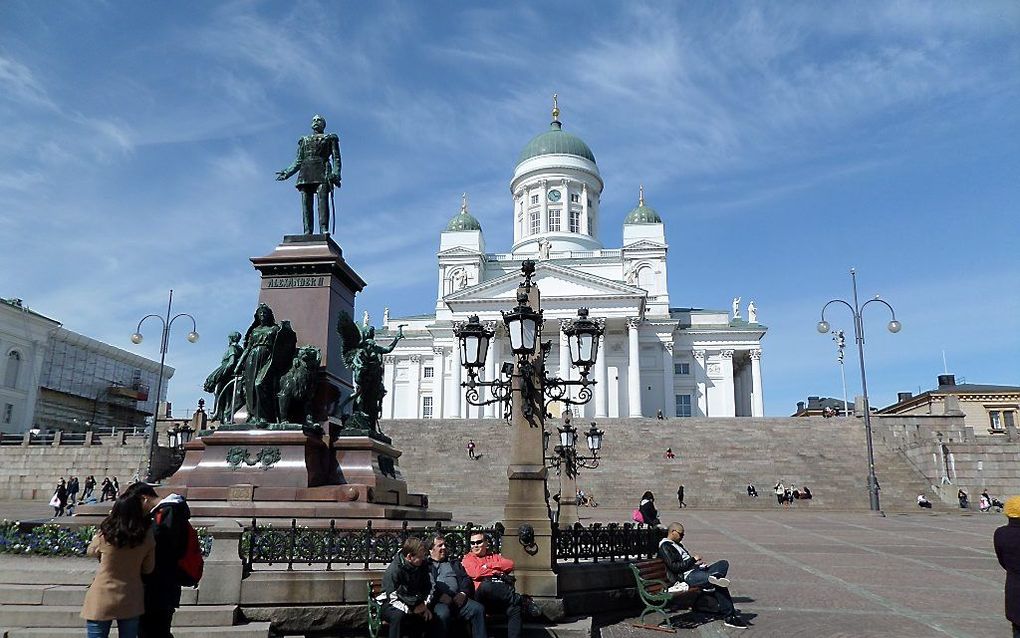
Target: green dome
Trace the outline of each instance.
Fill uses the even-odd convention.
[[[645,205],[644,198],[643,185],[640,189],[638,206],[631,211],[625,218],[624,224],[644,224],[663,223],[660,215],[651,207]]]
[[[460,212],[450,220],[445,230],[448,231],[482,231],[481,226],[478,220],[467,211],[467,198],[466,193],[462,197],[462,204]]]
[[[518,159],[518,165],[528,159],[544,155],[563,154],[581,157],[595,162],[594,154],[586,143],[576,136],[562,130],[560,122],[555,120],[551,123],[550,130],[536,136],[527,144],[521,152]]]

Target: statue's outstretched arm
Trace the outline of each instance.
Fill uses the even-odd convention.
[[[398,332],[397,334],[389,346],[384,348],[380,348],[379,353],[382,354],[387,354],[393,351],[397,344],[404,336],[402,330],[405,324],[401,324],[403,325],[398,326]]]
[[[292,164],[286,168],[276,173],[277,180],[286,180],[297,172],[301,162],[302,156],[302,144],[300,139],[298,142],[296,156]]]

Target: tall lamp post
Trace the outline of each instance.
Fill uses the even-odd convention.
[[[153,461],[157,444],[157,436],[158,416],[164,372],[165,359],[168,347],[170,331],[174,322],[181,317],[188,317],[192,323],[192,330],[185,336],[190,343],[196,343],[199,339],[196,322],[192,315],[185,313],[180,313],[171,317],[172,309],[173,290],[170,289],[167,310],[165,318],[155,314],[146,315],[139,321],[135,333],[131,335],[131,340],[135,345],[142,343],[143,339],[141,332],[141,326],[148,318],[156,318],[161,322],[162,326],[160,349],[160,364],[156,391],[155,416],[149,442],[147,478],[150,482],[154,480],[153,467]]]
[[[851,268],[850,273],[852,281],[853,301],[852,305],[844,299],[834,299],[827,302],[823,307],[821,313],[821,318],[817,325],[818,332],[825,334],[830,332],[830,325],[825,318],[825,311],[832,303],[840,303],[846,306],[852,312],[854,323],[854,334],[858,349],[862,391],[864,399],[864,418],[866,433],[867,450],[869,467],[868,484],[871,511],[880,511],[879,486],[875,471],[871,417],[865,369],[864,346],[865,337],[862,313],[869,304],[876,303],[886,306],[891,314],[891,319],[886,326],[890,333],[897,333],[902,329],[902,325],[896,318],[894,309],[891,305],[877,296],[867,301],[863,304],[859,304],[855,269]]]
[[[559,442],[553,449],[553,453],[545,459],[561,478],[557,521],[559,525],[571,525],[579,521],[576,480],[579,468],[598,468],[600,461],[599,454],[605,433],[593,421],[584,436],[591,455],[578,454],[577,444],[578,432],[569,422],[565,422],[562,426],[558,428]],[[544,432],[544,449],[548,455],[551,432]]]
[[[562,327],[568,341],[571,364],[579,369],[578,379],[571,380],[547,376],[544,364],[552,342],[541,343],[543,320],[539,291],[532,281],[536,266],[533,260],[524,260],[521,269],[523,279],[516,292],[517,305],[502,316],[514,360],[501,364],[495,379],[480,381],[478,372],[485,364],[487,350],[494,333],[473,316],[466,322],[456,324],[454,332],[459,342],[462,364],[467,370],[468,380],[462,383],[467,401],[476,406],[498,404],[511,427],[508,497],[504,511],[505,535],[501,550],[515,561],[518,591],[534,596],[555,597],[558,591],[557,576],[553,570],[552,523],[547,501],[546,478],[548,474],[543,444],[545,415],[552,402],[581,405],[591,400],[594,381],[590,376],[591,368],[597,360],[599,341],[604,332],[603,322],[589,319],[587,308],[579,309],[577,318]],[[570,388],[579,388],[575,398],[569,395]]]

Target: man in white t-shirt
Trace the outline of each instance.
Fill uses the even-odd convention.
[[[675,521],[667,527],[667,536],[659,542],[658,555],[665,563],[668,581],[672,584],[668,591],[681,592],[692,587],[700,587],[703,593],[714,595],[720,615],[724,618],[724,624],[729,627],[744,628],[748,627],[735,609],[728,589],[730,582],[726,576],[729,566],[727,561],[721,560],[711,564],[704,563],[700,556],[690,554],[682,544],[685,531],[683,525]]]

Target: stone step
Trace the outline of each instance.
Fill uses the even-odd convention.
[[[79,628],[79,633],[84,623],[80,616],[81,605],[19,605],[0,605],[0,627],[41,628]],[[179,608],[173,618],[173,627],[211,627],[232,626],[237,618],[238,606],[227,605],[205,606],[190,605]]]
[[[79,606],[83,604],[88,586],[84,585],[21,584],[0,584],[0,605],[21,604],[52,606]],[[193,605],[197,603],[198,588],[183,588],[181,600],[182,605]]]
[[[179,626],[175,623],[173,634],[178,637],[243,638],[268,638],[271,623],[265,622],[257,622],[240,625],[228,626],[199,626],[191,627]],[[81,626],[72,628],[16,628],[5,630],[0,630],[0,638],[79,638],[82,634]],[[114,629],[111,635],[116,635]]]

